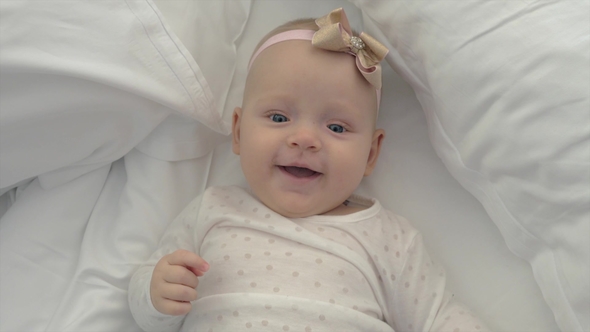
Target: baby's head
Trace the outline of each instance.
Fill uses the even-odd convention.
[[[340,51],[331,51],[318,47],[314,36],[314,47],[311,40],[318,27],[313,20],[298,20],[275,29],[261,41],[253,57],[246,84],[242,106],[235,109],[233,120],[233,151],[240,156],[241,164],[246,178],[255,195],[268,207],[287,217],[303,217],[320,214],[340,213],[342,205],[357,187],[362,179],[373,171],[384,135],[383,130],[375,130],[378,107],[378,89],[380,85],[380,70],[377,85],[374,71],[381,68],[365,68],[368,75],[363,76],[356,63],[358,57],[347,52],[342,46],[343,41],[334,41],[326,29],[316,33],[327,35],[319,43],[334,45]],[[340,19],[343,26],[348,23],[343,12],[337,10],[319,20],[330,18]],[[337,24],[327,29],[341,27]]]

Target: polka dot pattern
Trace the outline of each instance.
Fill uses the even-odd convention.
[[[432,303],[439,303],[444,291],[444,272],[427,257],[416,231],[403,219],[382,210],[376,210],[373,218],[351,222],[334,223],[310,218],[293,221],[281,218],[247,194],[231,189],[220,189],[217,195],[204,195],[200,218],[189,216],[183,220],[182,231],[186,233],[190,230],[196,234],[204,234],[194,245],[194,250],[210,263],[211,269],[199,279],[198,295],[200,299],[219,294],[256,294],[268,296],[274,301],[261,306],[257,313],[243,313],[243,307],[229,307],[220,314],[212,314],[205,320],[220,323],[219,327],[234,324],[236,330],[250,330],[315,331],[339,322],[339,317],[333,316],[334,309],[318,310],[314,321],[301,322],[301,326],[282,320],[279,308],[286,307],[292,312],[312,310],[313,306],[283,303],[285,295],[317,301],[319,308],[340,308],[336,312],[352,313],[384,321],[383,304],[392,305],[384,300],[395,294],[400,299],[395,303],[403,303],[410,317],[423,317]],[[451,331],[485,331],[485,327],[465,310],[454,310],[447,308],[436,323]],[[186,240],[186,235],[178,233],[170,236],[170,244],[161,251],[175,251],[175,244]],[[418,329],[421,321],[408,321],[403,324],[410,330]],[[224,330],[213,325],[198,330]],[[374,294],[375,289],[383,290],[382,294]],[[191,225],[195,220],[204,221]]]

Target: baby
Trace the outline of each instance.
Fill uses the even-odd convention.
[[[363,177],[370,175],[376,164],[384,136],[383,130],[376,129],[381,83],[380,62],[388,51],[367,34],[353,36],[344,12],[339,9],[317,20],[297,20],[275,29],[261,42],[251,61],[242,104],[233,114],[233,150],[239,157],[249,188],[229,187],[211,187],[191,203],[168,227],[157,250],[132,278],[129,290],[129,303],[136,322],[147,331],[175,330],[194,331],[484,331],[483,324],[445,292],[445,274],[441,267],[432,262],[425,250],[421,236],[405,219],[382,208],[378,201],[353,194]]]

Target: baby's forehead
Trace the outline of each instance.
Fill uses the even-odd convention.
[[[294,69],[300,76],[310,71],[323,74],[322,75],[342,76],[342,82],[354,81],[370,90],[376,90],[371,85],[363,76],[358,69],[355,62],[355,57],[343,52],[337,52],[325,50],[315,47],[307,40],[287,40],[274,44],[261,50],[253,59],[248,71],[249,76],[259,71],[269,74],[269,72],[274,75],[283,74],[292,74]]]
[[[329,78],[335,78],[332,84],[343,87],[352,85],[358,89],[358,93],[367,92],[374,93],[375,89],[361,74],[356,66],[354,57],[345,53],[328,51],[313,47],[309,41],[301,40],[289,40],[268,47],[256,57],[249,71],[248,78],[257,78],[252,82],[271,77],[275,79],[290,80],[309,79],[308,84],[322,83]]]
[[[263,51],[252,65],[248,75],[244,92],[244,106],[250,106],[252,101],[269,96],[282,96],[286,99],[297,97],[302,98],[309,98],[319,93],[327,99],[338,98],[337,102],[332,103],[335,109],[337,104],[343,107],[353,107],[366,110],[366,116],[374,120],[377,116],[376,91],[363,77],[357,70],[353,56],[344,53],[327,51],[313,47],[309,41],[287,41],[286,42],[274,45]],[[295,89],[307,89],[308,95],[295,94]]]
[[[363,95],[354,91],[352,93],[340,94],[316,92],[303,93],[289,89],[266,89],[267,85],[257,85],[254,82],[252,89],[245,91],[243,107],[244,112],[251,114],[267,114],[270,110],[279,111],[283,114],[294,117],[293,119],[299,118],[304,115],[309,119],[315,119],[318,123],[327,120],[341,119],[351,124],[367,123],[375,129],[378,112],[373,101],[373,95],[369,96]]]

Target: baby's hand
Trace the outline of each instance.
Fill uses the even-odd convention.
[[[208,263],[202,258],[195,253],[184,250],[178,250],[161,258],[154,269],[150,285],[151,300],[155,308],[161,313],[171,315],[185,315],[191,310],[192,306],[190,302],[197,298],[197,293],[196,288],[198,284],[198,276],[202,276],[209,268]]]

